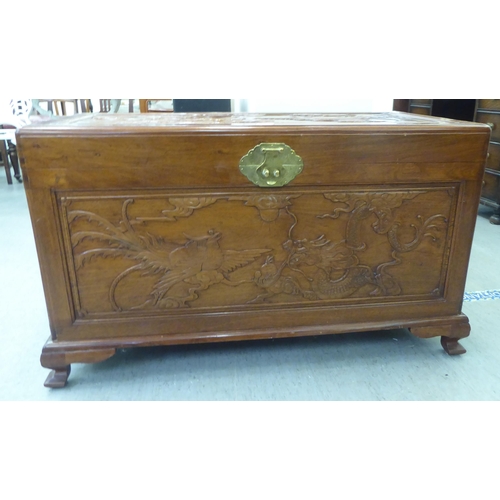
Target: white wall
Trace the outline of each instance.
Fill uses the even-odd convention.
[[[238,112],[242,112],[246,111],[251,112],[368,112],[391,111],[393,104],[393,99],[387,99],[380,98],[376,99],[234,99],[234,111]]]

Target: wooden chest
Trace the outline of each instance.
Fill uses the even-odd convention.
[[[442,345],[450,355],[465,352],[457,341],[470,333],[468,318],[460,312],[490,133],[489,126],[395,112],[368,114],[255,115],[251,114],[81,115],[21,129],[17,139],[50,320],[51,337],[42,350],[41,365],[53,369],[46,382],[47,387],[64,387],[72,363],[101,361],[112,356],[117,348],[158,345],[340,333],[408,327],[418,337],[442,336]]]

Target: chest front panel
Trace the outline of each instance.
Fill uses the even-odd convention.
[[[256,192],[247,190],[221,192],[143,193],[57,193],[57,199],[75,318],[92,319],[124,315],[174,314],[188,310],[192,314],[218,311],[349,303],[362,301],[369,303],[443,299],[458,192],[457,186],[451,184],[437,187],[360,187]]]

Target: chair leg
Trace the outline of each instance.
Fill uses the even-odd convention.
[[[8,151],[10,157],[10,161],[14,172],[14,176],[17,180],[18,182],[22,183],[19,161],[17,153],[17,148],[12,144],[10,144],[10,147]]]
[[[9,159],[6,146],[6,141],[4,140],[0,140],[0,152],[5,169],[8,184],[12,184],[12,178],[10,170],[10,166]]]

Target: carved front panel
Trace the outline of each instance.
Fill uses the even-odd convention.
[[[435,300],[443,297],[457,193],[455,186],[429,188],[339,189],[299,191],[252,192],[170,194],[146,193],[134,194],[118,193],[109,195],[58,193],[58,201],[75,317],[90,318],[126,315],[193,313],[232,310],[265,308],[360,303],[388,303],[414,299]]]

